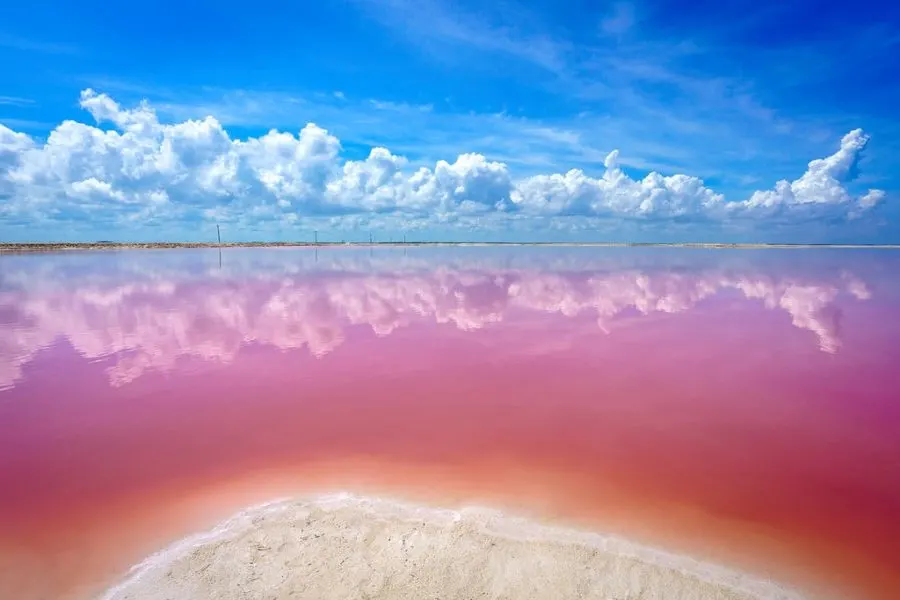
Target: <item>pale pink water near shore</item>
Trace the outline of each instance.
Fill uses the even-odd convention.
[[[202,530],[245,506],[287,495],[340,490],[391,496],[441,506],[477,504],[627,537],[731,566],[832,597],[894,599],[900,589],[900,401],[895,381],[900,335],[900,254],[884,251],[751,251],[548,249],[223,250],[166,251],[0,256],[0,598],[79,598],[96,594],[145,556],[186,535]]]

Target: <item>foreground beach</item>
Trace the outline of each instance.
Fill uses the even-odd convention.
[[[804,596],[771,583],[723,568],[632,544],[620,539],[547,527],[482,509],[441,510],[343,494],[282,501],[249,509],[206,533],[183,540],[135,567],[123,582],[102,595],[103,600],[185,600],[193,598],[289,598],[332,599],[356,597],[381,600],[407,598],[523,598],[751,600],[800,600]]]

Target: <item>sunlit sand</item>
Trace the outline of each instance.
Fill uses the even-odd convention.
[[[348,495],[333,495],[304,500],[287,500],[252,508],[226,521],[214,530],[185,539],[134,567],[123,582],[106,592],[102,600],[175,600],[199,598],[314,598],[319,599],[498,598],[682,599],[801,599],[800,594],[731,570],[629,543],[621,539],[543,526],[483,509],[441,510]]]

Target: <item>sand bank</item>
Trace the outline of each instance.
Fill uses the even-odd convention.
[[[484,598],[537,599],[588,598],[601,600],[759,600],[801,600],[800,593],[722,567],[638,545],[613,537],[546,526],[485,509],[440,510],[385,500],[342,494],[299,500],[284,500],[248,509],[210,531],[184,539],[133,568],[123,581],[103,594],[103,600],[185,600],[201,598],[340,599]]]

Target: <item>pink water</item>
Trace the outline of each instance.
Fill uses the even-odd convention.
[[[389,495],[441,505],[488,504],[517,513],[618,534],[757,573],[826,596],[888,600],[900,597],[900,403],[896,377],[900,344],[900,254],[869,251],[750,251],[547,249],[348,250],[257,250],[211,250],[0,256],[0,598],[76,598],[93,595],[146,555],[245,506],[284,495],[340,490]]]

